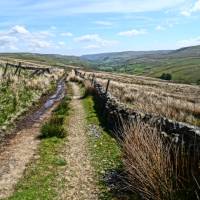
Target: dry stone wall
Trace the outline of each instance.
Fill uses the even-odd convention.
[[[140,121],[149,124],[154,127],[157,127],[166,137],[170,138],[175,142],[181,144],[183,143],[190,147],[200,147],[200,128],[195,126],[190,125],[185,123],[179,122],[174,121],[160,116],[154,116],[156,115],[142,113],[128,108],[123,104],[121,103],[108,92],[107,94],[105,89],[102,85],[95,81],[94,77],[92,77],[91,80],[96,92],[96,98],[100,106],[101,106],[102,116],[105,120],[109,128],[109,129],[113,130],[120,129],[124,123],[129,122],[137,123],[135,122]],[[77,72],[75,73],[82,78],[85,78],[84,74]]]

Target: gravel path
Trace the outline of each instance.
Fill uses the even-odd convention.
[[[60,195],[59,194],[59,199],[66,200],[98,200],[98,192],[96,184],[95,176],[94,175],[94,171],[90,163],[89,154],[87,147],[86,124],[84,109],[82,104],[82,100],[80,98],[80,91],[78,85],[72,82],[73,93],[74,95],[70,106],[73,113],[70,118],[68,128],[68,138],[65,149],[63,154],[67,162],[67,165],[63,173],[59,175],[64,178],[65,184],[63,188],[63,191],[59,191]]]

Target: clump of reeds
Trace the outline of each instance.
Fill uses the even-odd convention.
[[[127,125],[124,127],[122,144],[123,154],[123,164],[128,177],[128,184],[132,191],[139,193],[143,199],[163,200],[180,199],[198,199],[200,190],[198,183],[200,175],[199,162],[199,155],[190,153],[182,146],[177,146],[166,140],[156,128],[153,128],[146,124],[140,122],[134,125]]]

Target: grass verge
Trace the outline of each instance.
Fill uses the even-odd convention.
[[[94,168],[95,169],[98,180],[100,193],[99,199],[111,200],[112,199],[117,199],[114,194],[110,191],[110,189],[106,183],[105,178],[106,174],[107,174],[112,171],[117,171],[121,169],[121,152],[120,148],[114,138],[113,138],[106,132],[102,130],[97,130],[101,132],[98,137],[93,134],[88,134],[89,147],[91,155],[91,161]],[[89,96],[87,96],[83,101],[86,114],[88,127],[96,127],[96,128],[100,127],[100,122],[98,118],[97,112],[95,109],[95,105],[93,99],[93,97]],[[88,130],[89,133],[92,130]]]
[[[46,200],[55,199],[57,196],[57,188],[62,186],[62,182],[57,181],[57,176],[60,168],[68,163],[59,155],[66,141],[61,137],[56,134],[50,136],[46,133],[47,134],[42,136],[48,136],[43,138],[39,146],[38,153],[38,157],[35,162],[30,164],[25,172],[24,178],[17,184],[15,192],[12,197],[8,198],[10,200],[36,200],[34,199],[41,200]],[[68,105],[69,103],[69,99],[65,98],[61,103],[54,111],[52,118],[50,120],[54,119],[56,124],[55,116],[59,116],[62,115],[64,119],[62,124],[59,125],[62,126],[67,123],[68,119],[69,109]]]

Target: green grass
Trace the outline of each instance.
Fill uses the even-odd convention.
[[[157,58],[152,61],[151,59],[145,59],[147,60],[140,59],[128,61],[125,61],[121,63],[113,63],[115,64],[109,63],[102,63],[100,66],[95,68],[98,69],[111,72],[115,72],[131,74],[140,75],[144,76],[155,77],[155,78],[159,77],[164,73],[168,73],[172,74],[172,80],[176,82],[185,83],[192,83],[196,84],[200,78],[199,79],[200,73],[200,58],[195,58],[188,57],[184,58],[180,58],[162,59]]]
[[[0,85],[0,112],[0,126],[4,124],[6,121],[10,120],[12,114],[13,115],[14,115],[19,112],[22,111],[31,104],[34,100],[34,98],[40,97],[39,96],[39,91],[34,91],[22,85],[20,86],[22,87],[18,88],[18,92],[16,95],[16,90],[14,90],[11,88],[9,82],[8,84],[4,83],[5,84]]]
[[[64,145],[65,145],[66,139],[61,138],[53,136],[55,137],[48,137],[41,140],[38,151],[39,158],[31,163],[30,164],[25,172],[24,176],[18,184],[17,184],[15,192],[12,197],[8,198],[8,200],[54,200],[57,196],[57,189],[63,185],[62,180],[57,179],[59,170],[63,170],[61,168],[67,164],[66,160],[61,156],[61,151]],[[69,105],[69,99],[65,99],[57,108],[53,113],[61,113],[65,114],[65,120],[62,122],[66,125],[68,122],[68,117],[69,111],[68,103]],[[63,109],[64,109],[63,105],[66,105],[65,113],[63,113]],[[60,124],[61,127],[64,124]]]
[[[92,61],[92,67],[95,69],[112,72],[116,72],[123,73],[140,75],[154,77],[160,77],[164,73],[168,73],[172,74],[172,80],[176,82],[185,83],[199,84],[200,68],[200,57],[199,59],[200,51],[200,45],[195,47],[191,47],[183,49],[176,50],[166,54],[162,54],[161,52],[152,52],[154,51],[148,52],[123,52],[101,55],[95,55],[94,57],[90,55],[90,58],[98,57]]]
[[[16,191],[13,196],[8,199],[10,200],[46,200],[55,199],[56,195],[56,188],[55,190],[56,184],[56,179],[57,173],[59,169],[62,165],[60,163],[60,158],[58,157],[60,150],[64,144],[64,140],[60,139],[56,137],[51,137],[53,138],[48,138],[41,141],[38,154],[39,154],[40,158],[37,160],[35,164],[32,163],[28,168],[28,169],[25,174],[25,177],[17,184]]]
[[[1,53],[0,56],[0,58],[8,58],[12,60],[13,59],[21,59],[25,61],[31,62],[40,63],[52,66],[67,67],[66,65],[70,65],[81,66],[85,67],[89,66],[89,63],[86,61],[80,59],[79,57],[75,56],[66,56],[62,55],[50,54],[25,53]]]
[[[35,87],[31,87],[30,84],[29,75],[26,74],[26,72],[22,72],[21,76],[18,80],[17,76],[12,76],[1,80],[0,85],[0,128],[2,128],[6,129],[11,128],[14,123],[13,123],[18,117],[22,115],[34,104],[38,102],[42,95],[47,95],[45,94],[51,93],[56,90],[56,85],[55,81],[52,81],[44,90],[43,88],[39,86]],[[2,70],[0,67],[0,75],[1,77]]]
[[[120,170],[122,165],[121,160],[121,151],[119,146],[114,138],[112,137],[106,132],[102,130],[102,132],[99,138],[97,138],[94,136],[88,136],[90,153],[91,153],[91,160],[96,172],[99,183],[100,194],[99,199],[103,199],[107,200],[116,199],[115,194],[113,194],[107,186],[103,179],[104,175],[108,172],[112,170]],[[99,121],[97,113],[94,107],[95,107],[93,99],[90,95],[83,100],[87,118],[87,124],[90,125],[96,125],[98,128],[100,125],[100,121]]]

